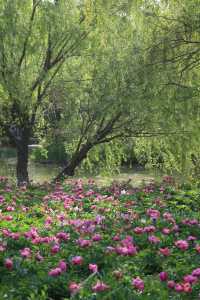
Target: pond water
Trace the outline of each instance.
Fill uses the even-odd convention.
[[[30,179],[36,182],[41,182],[51,180],[59,171],[59,166],[55,165],[52,165],[36,163],[32,161],[31,160],[28,167]],[[15,178],[16,170],[15,171],[16,165],[16,159],[14,158],[6,158],[2,159],[1,157],[0,162],[0,176],[6,176],[10,178]]]
[[[113,176],[103,176],[99,175],[93,177],[97,183],[97,184],[102,185],[106,185],[110,184],[113,180],[121,182],[131,179],[131,184],[135,186],[140,185],[143,181],[148,182],[154,179],[160,179],[161,175],[158,172],[152,171],[133,169],[131,169],[122,169],[120,173]],[[28,167],[30,180],[37,182],[51,181],[59,172],[61,167],[57,165],[53,164],[45,164],[37,163],[31,160]],[[16,156],[15,150],[8,148],[0,149],[0,176],[6,176],[15,181],[16,167]],[[86,180],[91,177],[91,175],[84,174],[78,176]],[[78,177],[73,177],[76,178]]]

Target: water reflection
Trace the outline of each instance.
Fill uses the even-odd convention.
[[[111,176],[113,175],[107,176],[103,176],[99,175],[97,176],[93,176],[97,184],[102,185],[100,186],[109,185],[114,180],[120,182],[126,181],[130,179],[133,186],[137,186],[143,182],[148,182],[154,179],[160,179],[161,176],[162,175],[154,171],[140,170],[131,168],[129,169],[122,169],[119,175]],[[60,167],[55,164],[45,164],[37,163],[30,159],[28,168],[30,181],[39,182],[50,181],[60,172]],[[0,176],[6,176],[15,181],[16,181],[16,153],[15,149],[11,148],[0,148]],[[82,173],[76,176],[83,179],[85,181],[92,176],[90,174]]]
[[[48,181],[52,179],[59,171],[59,167],[57,165],[41,164],[30,161],[28,167],[30,180],[32,180],[35,182],[42,182],[48,180]],[[16,159],[14,158],[9,158],[5,159],[0,159],[0,176],[6,176],[13,179],[16,175]]]

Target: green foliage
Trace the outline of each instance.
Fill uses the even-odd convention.
[[[199,15],[198,0],[186,1],[125,1],[70,1],[60,0],[56,2],[50,1],[8,1],[0,0],[2,15],[0,22],[1,41],[0,49],[0,135],[6,135],[18,149],[22,143],[26,148],[32,137],[38,142],[43,141],[49,160],[64,161],[76,168],[85,160],[81,168],[110,171],[116,170],[122,161],[126,161],[130,155],[128,149],[148,166],[158,167],[170,172],[175,171],[186,175],[199,172],[192,165],[191,154],[199,155],[199,77],[199,39],[200,35],[198,23]],[[36,150],[34,155],[37,160],[45,155]],[[87,153],[77,158],[81,151]]]
[[[170,280],[183,283],[183,277],[199,267],[199,254],[195,248],[199,241],[199,190],[192,186],[177,186],[169,176],[160,184],[155,183],[135,189],[124,190],[124,188],[116,185],[101,189],[90,182],[86,185],[82,185],[81,180],[67,184],[53,186],[48,184],[33,186],[29,189],[12,189],[5,191],[8,184],[6,179],[2,178],[0,184],[0,193],[5,199],[1,204],[1,217],[0,226],[5,230],[0,232],[1,246],[6,246],[5,250],[0,252],[1,277],[0,282],[0,299],[17,300],[49,300],[66,299],[83,300],[102,299],[106,300],[139,299],[182,300],[197,299],[199,291],[199,281],[193,284],[191,293],[183,292],[179,293],[167,287],[167,283],[159,281],[159,272],[167,271]],[[122,245],[125,238],[132,239],[137,247],[137,253],[133,255],[120,255],[115,251],[108,251],[110,246],[115,247]],[[67,270],[58,276],[51,276],[47,273],[58,265],[61,259],[67,263]],[[86,247],[80,246],[77,242],[78,238],[91,240],[95,233],[101,234],[101,239]],[[188,249],[184,251],[177,248],[175,242],[182,239],[186,240],[190,236],[196,237],[195,243],[188,241],[189,245]],[[55,238],[59,232],[70,234],[68,240],[52,240],[48,242],[36,242],[35,238]],[[108,290],[96,293],[92,292],[92,286],[96,284],[97,280],[103,281],[110,286]],[[144,292],[137,291],[130,282],[138,275],[144,280]],[[138,226],[144,228],[154,225],[156,231],[149,233],[136,234],[134,230]],[[77,294],[70,293],[69,288],[70,282],[81,283],[81,287]],[[72,264],[71,260],[74,255],[81,255],[84,259],[83,264],[76,266]],[[25,258],[20,255],[20,251],[26,247],[31,249],[31,257]],[[88,269],[89,262],[98,264],[99,272],[91,273]],[[163,256],[159,253],[159,249],[167,246],[170,250],[170,256]],[[148,215],[148,209],[159,212],[159,216],[156,220]],[[6,268],[5,261],[8,257],[14,261],[12,269]],[[51,247],[58,243],[60,247],[58,253],[51,254]],[[6,208],[12,205],[14,196],[16,200],[15,210],[8,212]],[[154,235],[160,239],[159,243],[150,243],[148,239]],[[164,213],[171,214],[173,222],[164,217]],[[45,258],[40,261],[35,258],[39,252]],[[170,228],[170,234],[163,234],[163,228]],[[179,235],[175,230],[174,225],[178,225]],[[9,221],[5,218],[10,215],[14,218]],[[116,271],[120,272],[120,277],[115,276]],[[13,234],[19,234],[19,238],[14,238]],[[63,207],[64,201],[69,207]],[[11,235],[6,235],[6,228]],[[51,219],[50,225],[46,222]],[[82,221],[85,226],[80,226]],[[120,240],[114,240],[118,236]],[[60,216],[64,217],[63,221]]]

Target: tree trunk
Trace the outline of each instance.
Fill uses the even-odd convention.
[[[23,143],[25,144],[21,144],[20,147],[17,147],[17,166],[16,166],[17,182],[18,186],[25,184],[23,183],[27,184],[29,183],[28,168],[28,143]]]
[[[87,155],[90,150],[94,145],[90,143],[83,145],[81,149],[73,155],[71,160],[67,163],[66,167],[60,172],[54,180],[54,181],[58,181],[62,179],[65,176],[73,176],[75,172],[75,170],[87,156]]]

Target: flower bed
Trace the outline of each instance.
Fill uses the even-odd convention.
[[[33,299],[41,300],[78,299],[113,299],[117,300],[148,299],[198,299],[200,291],[200,245],[199,190],[176,188],[170,177],[164,178],[163,183],[159,185],[154,183],[144,187],[135,189],[126,189],[116,186],[106,189],[99,189],[91,179],[84,187],[81,180],[67,184],[52,186],[48,184],[29,188],[23,187],[19,189],[9,186],[6,178],[0,177],[0,299],[18,300]]]

